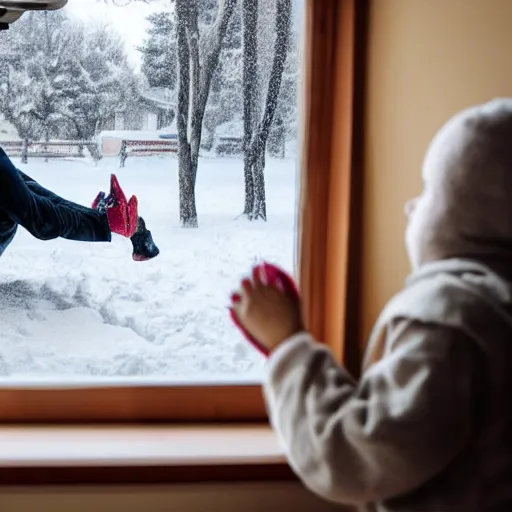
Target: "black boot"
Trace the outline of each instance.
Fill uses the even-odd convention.
[[[133,247],[133,252],[132,257],[134,261],[146,261],[154,258],[159,255],[159,250],[154,242],[150,231],[146,227],[144,220],[139,215],[138,220],[138,224],[136,232],[132,235],[131,239]]]

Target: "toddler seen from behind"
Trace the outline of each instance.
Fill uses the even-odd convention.
[[[422,170],[424,185],[421,195],[407,204],[406,245],[413,270],[403,290],[388,303],[376,323],[364,358],[361,378],[357,381],[335,360],[326,346],[316,342],[304,328],[299,298],[268,282],[260,266],[243,283],[232,306],[242,328],[270,352],[263,390],[272,424],[282,442],[291,466],[307,487],[330,501],[353,506],[362,511],[397,512],[512,512],[512,99],[499,99],[461,111],[446,123],[435,136],[427,152]]]

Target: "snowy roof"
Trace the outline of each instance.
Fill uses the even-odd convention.
[[[143,98],[148,101],[155,104],[160,107],[165,108],[172,109],[176,109],[176,103],[174,100],[174,92],[164,88],[150,88],[145,90],[140,93]]]
[[[101,140],[111,138],[115,139],[128,140],[142,140],[144,141],[161,140],[160,134],[168,134],[170,130],[166,129],[162,129],[158,130],[121,130],[103,131],[98,135],[98,139]]]

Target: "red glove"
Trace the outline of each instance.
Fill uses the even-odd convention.
[[[138,218],[138,203],[137,198],[133,195],[128,202],[126,197],[116,177],[113,173],[111,176],[111,186],[110,193],[107,199],[107,217],[110,229],[112,232],[127,238],[130,238],[135,232],[137,228]]]
[[[299,301],[299,291],[292,277],[281,269],[274,265],[265,262],[258,267],[263,266],[269,284],[275,284],[285,292],[294,296]],[[233,308],[229,308],[231,319],[240,330],[245,337],[259,352],[268,357],[270,353],[269,349],[263,345],[253,337],[248,332],[241,324],[235,311]],[[234,294],[231,299],[235,302],[239,302],[241,298],[238,294]]]

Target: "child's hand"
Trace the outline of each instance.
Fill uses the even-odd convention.
[[[274,284],[268,284],[263,267],[257,267],[253,272],[252,279],[245,279],[242,283],[240,291],[232,296],[232,306],[240,322],[250,335],[270,351],[277,347],[281,342],[303,330],[303,323],[300,304],[299,300],[291,294],[286,292]]]

